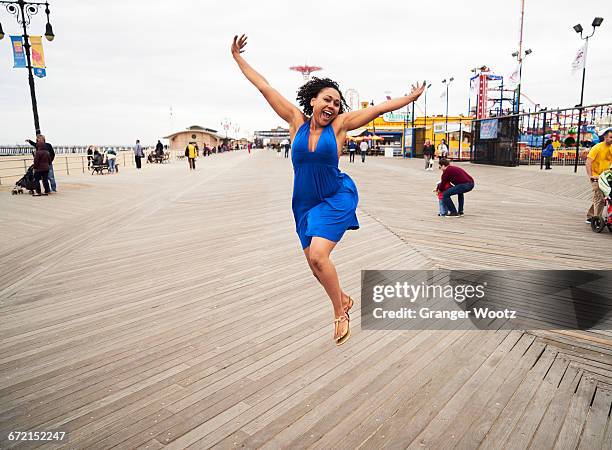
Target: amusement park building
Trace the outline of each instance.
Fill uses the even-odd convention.
[[[185,130],[176,132],[164,137],[164,139],[169,139],[169,148],[171,152],[181,154],[189,143],[197,144],[201,150],[206,144],[210,147],[215,147],[219,145],[222,138],[218,135],[216,130],[211,129],[195,125],[189,127]]]
[[[471,142],[471,117],[457,116],[450,116],[439,115],[435,116],[416,117],[414,121],[414,137],[413,156],[422,155],[423,142],[428,139],[436,146],[446,137],[445,126],[448,120],[448,140],[451,158],[459,158],[459,148],[461,148],[462,157],[469,156],[469,150]],[[403,143],[402,139],[403,131],[407,130],[406,150],[409,154],[411,147],[411,138],[413,127],[412,121],[404,122],[401,115],[390,113],[379,117],[362,128],[351,133],[354,136],[368,135],[373,133],[384,139],[377,144],[381,147],[390,147],[401,148]]]
[[[290,139],[289,129],[281,127],[277,127],[277,128],[269,130],[255,131],[254,136],[257,141],[261,141],[262,145],[268,145],[266,144],[275,145],[280,144],[282,141]]]

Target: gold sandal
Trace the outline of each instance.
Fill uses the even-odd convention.
[[[353,299],[349,296],[348,295],[349,302],[348,306],[345,310],[345,314],[346,312],[348,315],[348,311],[351,310],[354,304],[354,303]]]
[[[349,339],[350,335],[350,321],[349,316],[345,314],[334,320],[334,339],[336,343],[338,346],[343,344]],[[341,322],[345,322],[343,321],[347,321],[347,328],[346,333],[342,336],[338,338],[335,337],[337,328]]]

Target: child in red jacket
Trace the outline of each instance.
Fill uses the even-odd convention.
[[[439,211],[438,216],[440,217],[444,217],[447,215],[448,211],[444,203],[443,198],[444,191],[445,191],[451,187],[451,183],[450,182],[446,182],[442,187],[441,185],[441,191],[438,187],[437,185],[435,190],[434,188],[434,192],[437,194],[439,205]]]

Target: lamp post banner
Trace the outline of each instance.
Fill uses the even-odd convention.
[[[44,53],[42,43],[42,36],[30,36],[31,51],[32,59],[32,67],[37,68],[44,69],[45,67]]]
[[[26,68],[26,58],[23,43],[23,36],[10,36],[14,59],[14,68]]]
[[[573,61],[572,62],[571,66],[572,70],[572,74],[574,74],[583,69],[585,64],[586,56],[586,44],[579,48],[578,50]]]
[[[33,68],[33,74],[39,78],[44,78],[46,75],[46,69],[44,68]]]

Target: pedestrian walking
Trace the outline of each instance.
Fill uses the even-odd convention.
[[[197,144],[191,143],[189,143],[186,147],[185,152],[185,156],[187,157],[190,171],[191,170],[195,170],[195,161],[198,155],[198,153]]]
[[[34,196],[48,195],[51,191],[48,178],[49,170],[51,163],[51,159],[49,151],[45,148],[44,143],[39,141],[37,144],[35,153],[33,167],[34,165],[35,183],[36,187]],[[44,192],[42,195],[40,184],[41,180],[44,188]]]
[[[356,149],[357,151],[357,145],[355,141],[351,140],[350,140],[348,144],[349,158],[349,162],[354,163],[355,159]]]
[[[612,167],[612,126],[604,130],[601,142],[592,147],[587,156],[585,167],[586,171],[592,190],[592,203],[587,213],[587,223],[591,223],[593,216],[601,216],[604,207],[605,201],[603,193],[599,187],[598,178],[602,172]]]
[[[433,160],[435,152],[435,151],[434,147],[429,139],[426,139],[424,144],[423,147],[423,155],[425,162],[425,170],[429,171],[433,170]]]
[[[137,169],[141,169],[141,160],[143,156],[144,158],[144,151],[141,145],[139,140],[137,138],[136,143],[134,149],[135,162],[136,166]]]
[[[542,152],[542,157],[544,158],[545,164],[545,170],[550,170],[551,168],[551,159],[553,155],[554,151],[553,142],[552,140],[548,140],[546,143],[544,150]]]
[[[367,142],[364,140],[362,140],[359,146],[360,150],[361,157],[362,163],[365,163],[365,160],[367,152],[369,147]]]
[[[93,147],[91,146],[89,146],[87,150],[87,154],[88,168],[89,170],[91,168],[93,157]]]
[[[57,191],[57,185],[56,180],[54,175],[53,162],[55,157],[55,153],[53,148],[51,144],[47,142],[45,136],[41,134],[36,136],[36,142],[29,140],[25,141],[37,149],[40,145],[49,153],[50,161],[49,166],[47,170],[47,178],[50,186],[51,192],[56,193]]]
[[[438,157],[440,159],[446,159],[448,158],[449,150],[448,146],[444,138],[441,142],[437,147]]]
[[[159,162],[161,162],[163,161],[164,153],[164,149],[163,145],[160,140],[158,140],[155,150],[156,157]]]

